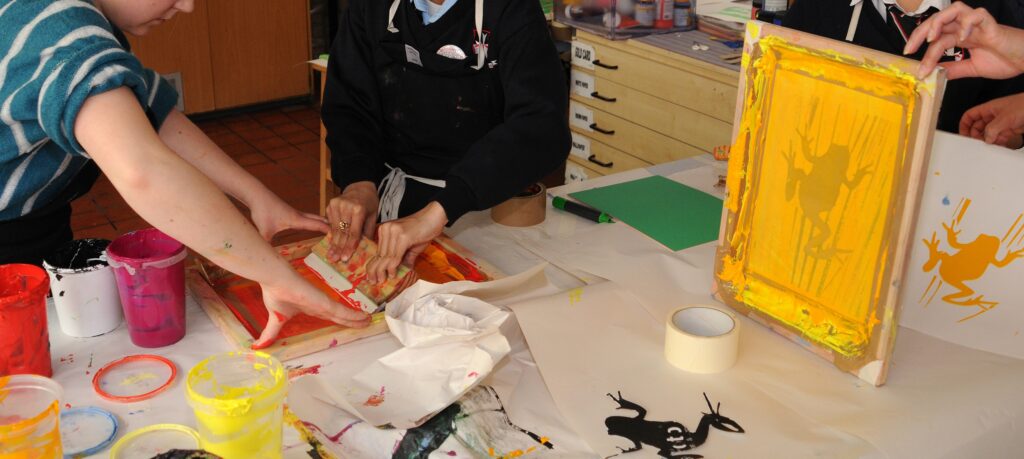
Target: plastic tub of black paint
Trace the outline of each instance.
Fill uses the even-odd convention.
[[[115,277],[106,257],[105,250],[111,241],[100,239],[83,239],[72,241],[63,245],[53,254],[45,258],[43,264],[50,278],[51,293],[53,297],[58,319],[62,332],[72,337],[90,337],[104,334],[118,327],[121,323],[123,314]]]

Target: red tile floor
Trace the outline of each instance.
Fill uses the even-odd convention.
[[[285,200],[300,211],[317,213],[319,205],[319,112],[317,106],[297,105],[197,122],[198,126],[231,157]],[[73,203],[72,226],[75,238],[98,238],[113,239],[124,233],[150,226],[135,213],[115,191],[109,180],[101,176],[90,192]],[[297,233],[287,233],[275,238],[275,244],[296,239]]]

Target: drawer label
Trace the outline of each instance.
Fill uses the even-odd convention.
[[[589,176],[586,170],[584,168],[567,161],[565,175],[565,180],[567,183],[580,182],[587,180]]]
[[[593,46],[589,44],[574,40],[572,43],[572,49],[571,64],[588,69],[594,69],[593,62],[597,59],[595,50]]]
[[[592,98],[592,93],[597,91],[594,77],[584,72],[573,69],[571,72],[572,88],[573,93],[583,97]]]
[[[570,151],[572,155],[585,160],[591,156],[591,144],[588,138],[575,132],[571,132],[571,141],[572,147]]]
[[[590,131],[592,130],[591,125],[592,124],[596,123],[593,111],[586,107],[580,104],[570,102],[570,108],[571,124],[583,129]]]

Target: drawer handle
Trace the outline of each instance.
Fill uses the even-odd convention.
[[[595,91],[591,93],[591,96],[600,100],[608,102],[616,102],[617,98],[604,96]]]
[[[600,128],[596,123],[592,123],[589,127],[593,130],[600,133],[608,135],[614,135],[616,131],[612,130],[608,130]]]
[[[589,161],[602,167],[607,168],[612,168],[614,165],[614,163],[610,161],[608,162],[603,162],[597,159],[596,155],[593,154],[588,157],[588,161]]]
[[[594,60],[592,63],[603,68],[611,70],[616,70],[620,67],[617,65],[610,65],[602,63],[600,60]]]

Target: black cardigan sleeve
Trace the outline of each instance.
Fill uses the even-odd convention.
[[[537,2],[510,2],[505,13],[524,18],[519,27],[499,28],[508,32],[497,37],[501,46],[497,60],[504,100],[503,122],[492,129],[472,145],[463,159],[451,168],[446,178],[447,186],[434,197],[444,208],[450,222],[454,221],[469,210],[482,210],[502,202],[544,177],[567,159],[571,143],[567,117],[568,90],[561,64]]]
[[[330,53],[322,104],[322,118],[326,131],[326,143],[331,153],[332,180],[342,189],[352,183],[363,181],[379,182],[383,175],[383,159],[379,154],[383,138],[383,129],[379,91],[373,72],[371,37],[367,30],[366,2],[350,2],[350,6],[345,13]]]

